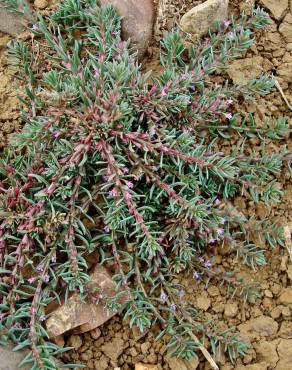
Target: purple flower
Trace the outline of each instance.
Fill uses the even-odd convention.
[[[50,276],[49,275],[45,275],[43,278],[43,281],[46,283],[48,283],[50,279]]]
[[[231,24],[231,21],[227,19],[226,18],[223,22],[224,26],[227,27]]]
[[[128,181],[127,184],[129,188],[133,188],[134,185],[133,184],[131,181]]]
[[[107,224],[104,228],[104,231],[107,233],[109,233],[111,229]]]
[[[116,197],[118,194],[116,190],[117,189],[114,189],[109,191],[109,196],[112,197]]]
[[[163,290],[160,295],[160,299],[164,302],[166,301],[168,297],[167,296],[165,292]]]
[[[216,240],[217,239],[215,239],[212,237],[211,237],[208,242],[210,243],[208,244],[214,244]]]
[[[29,284],[31,284],[36,280],[34,279],[36,278],[32,277],[28,279],[27,280]]]
[[[222,235],[224,233],[224,229],[222,228],[217,228],[216,232],[218,236]]]
[[[170,306],[170,310],[174,312],[175,311],[176,311],[177,306],[175,305],[177,304],[172,303]]]
[[[205,259],[204,261],[204,257],[199,257],[200,262],[203,263],[204,263]]]
[[[61,132],[59,131],[53,131],[53,134],[54,138],[58,138],[61,134]]]
[[[234,32],[230,32],[229,31],[228,36],[230,40],[234,40],[236,38],[236,34]]]
[[[225,117],[229,120],[231,120],[233,116],[232,113],[228,112],[229,113],[225,113]]]
[[[33,24],[32,28],[33,30],[37,30],[38,28],[36,24]]]
[[[201,278],[201,274],[196,271],[193,273],[193,278],[196,280],[200,280]]]
[[[210,260],[209,260],[205,262],[204,265],[206,269],[210,269],[212,266],[212,264]]]
[[[233,104],[233,99],[229,98],[231,99],[227,99],[226,104],[227,106],[231,106],[229,105]]]
[[[218,198],[216,198],[215,203],[215,205],[220,205],[221,204],[221,200]]]
[[[124,167],[123,170],[124,174],[125,174],[129,173],[129,169],[126,167]]]
[[[226,219],[224,218],[222,218],[220,222],[220,224],[224,225],[226,223]]]
[[[39,322],[40,321],[42,322],[46,320],[46,316],[45,315],[41,315],[39,318]]]
[[[178,292],[178,295],[179,299],[183,299],[184,295],[185,297],[185,292],[181,290],[181,291]]]
[[[43,265],[38,265],[36,268],[37,272],[43,272],[44,268]]]

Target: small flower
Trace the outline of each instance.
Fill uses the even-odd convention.
[[[111,229],[108,225],[104,227],[104,231],[107,233],[109,233]]]
[[[212,266],[212,264],[210,260],[209,260],[205,262],[204,265],[206,269],[210,269]]]
[[[43,265],[38,265],[36,268],[37,272],[43,272],[43,268],[44,269]]]
[[[109,196],[112,197],[117,197],[118,195],[118,191],[117,193],[116,189],[111,190],[109,192]]]
[[[231,120],[233,116],[232,113],[228,112],[229,113],[225,113],[225,117],[229,120]]]
[[[32,277],[28,279],[27,280],[29,284],[34,284],[32,283],[36,280],[34,279],[36,278]]]
[[[226,18],[223,22],[224,26],[227,27],[231,24],[231,21],[227,19]]]
[[[46,283],[48,283],[50,279],[50,276],[49,275],[45,275],[43,278],[43,281]]]
[[[46,320],[46,316],[45,315],[41,315],[39,318],[39,322],[40,321],[42,322]]]
[[[53,263],[56,263],[56,256],[53,256],[51,259],[52,264]]]
[[[203,263],[204,263],[205,259],[204,261],[204,257],[199,257],[200,262]]]
[[[230,32],[228,33],[228,37],[230,40],[234,40],[236,37],[236,36],[235,32]]]
[[[215,240],[212,236],[209,240],[209,244],[214,244],[216,240],[216,238]]]
[[[222,235],[224,233],[224,229],[222,228],[217,228],[216,232],[218,236]]]
[[[127,184],[129,188],[133,188],[133,186],[134,186],[132,182],[128,181]]]
[[[224,225],[226,223],[226,219],[224,218],[222,218],[220,222],[220,224]]]
[[[33,24],[32,29],[36,31],[38,28],[39,27],[35,24]]]
[[[181,290],[181,291],[178,292],[178,296],[180,300],[183,299],[184,295],[185,297],[185,292]]]
[[[125,167],[122,169],[124,174],[128,174],[129,173],[129,169],[126,167]]]
[[[164,302],[166,301],[168,297],[167,296],[165,292],[163,290],[160,295],[160,299]]]
[[[176,304],[172,303],[170,306],[170,310],[174,312],[175,312],[177,307]]]
[[[201,274],[196,271],[193,273],[193,278],[196,280],[200,280],[201,278]]]
[[[58,138],[61,134],[61,132],[59,131],[53,131],[53,133],[52,133],[54,138]]]
[[[215,205],[220,205],[221,204],[221,200],[218,198],[216,198],[215,203]]]
[[[231,99],[227,99],[226,104],[228,106],[232,105],[233,103],[233,99],[229,98]]]

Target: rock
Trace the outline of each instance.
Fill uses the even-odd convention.
[[[102,345],[101,349],[107,357],[108,357],[112,360],[116,361],[123,352],[124,346],[124,342],[122,339],[118,338],[113,338],[111,341],[103,345]]]
[[[225,305],[224,314],[226,317],[231,318],[235,317],[237,315],[238,311],[238,307],[237,303],[226,303]]]
[[[92,338],[92,339],[97,340],[101,335],[101,330],[98,328],[96,328],[90,332],[90,334]]]
[[[36,0],[34,1],[34,5],[37,9],[41,10],[45,9],[48,5],[48,0]]]
[[[151,343],[147,342],[145,342],[141,344],[141,351],[143,355],[146,355],[151,347]]]
[[[222,22],[227,18],[228,12],[228,0],[207,0],[201,4],[196,6],[186,13],[182,18],[180,22],[180,25],[183,31],[185,32],[194,34],[198,38],[207,33],[209,29],[213,27],[217,22]]]
[[[254,57],[242,59],[238,59],[231,62],[227,70],[228,74],[232,80],[236,84],[246,84],[250,80],[259,76],[263,73],[263,63],[264,59],[260,56],[254,56]]]
[[[282,304],[292,304],[292,287],[284,289],[279,298],[279,302]]]
[[[21,351],[13,352],[13,345],[8,345],[4,347],[0,345],[0,370],[13,370],[18,369],[19,364],[23,359],[27,353],[26,351]],[[22,370],[30,370],[31,368],[31,364],[26,365],[20,368]]]
[[[290,264],[287,269],[287,274],[289,279],[292,281],[292,264]]]
[[[196,304],[197,308],[198,308],[204,311],[207,311],[211,304],[211,302],[210,298],[203,296],[199,296],[197,299]]]
[[[292,41],[292,14],[290,13],[288,13],[281,24],[279,28],[279,31],[285,39],[285,40],[287,43],[291,43]]]
[[[292,340],[290,339],[281,339],[277,348],[279,356],[279,361],[274,369],[277,370],[286,370],[291,369],[292,357]]]
[[[102,355],[100,359],[99,360],[95,360],[94,365],[95,365],[95,369],[98,370],[106,370],[108,369],[108,365],[109,361],[106,356]]]
[[[273,369],[278,361],[279,359],[277,351],[278,340],[275,340],[271,342],[265,341],[261,341],[255,344],[255,350],[261,361],[263,361],[268,364],[269,367]]]
[[[268,364],[264,362],[258,362],[260,363],[251,364],[246,366],[240,365],[235,367],[235,370],[268,370]]]
[[[289,63],[282,63],[277,69],[277,75],[286,80],[288,81],[286,82],[290,82],[290,80],[292,73],[292,62],[287,62]]]
[[[77,351],[82,345],[82,340],[80,336],[76,335],[71,335],[68,339],[67,345],[70,347],[72,347]]]
[[[168,356],[165,357],[165,360],[171,370],[196,370],[199,365],[199,361],[198,358],[195,358],[189,361],[180,358],[174,357],[172,357],[168,355]]]
[[[288,339],[292,339],[292,322],[291,320],[289,321],[283,321],[281,324],[281,326],[279,332],[279,336],[282,338]]]
[[[27,24],[27,23],[26,19],[22,16],[12,12],[5,8],[0,5],[0,31],[6,33],[15,37],[24,31]]]
[[[154,7],[153,0],[145,0],[141,1],[131,0],[100,0],[100,4],[103,5],[110,3],[116,8],[118,14],[123,18],[122,23],[122,36],[124,40],[131,39],[138,50],[140,58],[144,54],[152,37],[152,34],[154,22]]]
[[[135,365],[135,370],[159,370],[157,365],[153,365],[138,363],[136,364]]]
[[[261,2],[271,13],[273,17],[277,20],[281,19],[281,18],[283,15],[288,6],[288,0],[261,0]]]
[[[75,294],[67,300],[67,302],[62,305],[57,307],[51,314],[46,323],[48,333],[51,338],[58,336],[70,330],[78,328],[74,333],[92,330],[98,327],[115,315],[115,313],[107,313],[104,309],[103,304],[85,303],[81,301],[79,295]],[[103,295],[112,296],[116,293],[116,285],[107,271],[104,267],[97,265],[91,277],[91,281],[88,285],[88,289],[97,289],[101,291]],[[121,304],[125,301],[125,296],[120,302]]]
[[[245,336],[249,339],[253,339],[257,337],[257,333],[258,334],[262,337],[271,337],[275,335],[277,333],[278,329],[278,323],[270,317],[262,315],[256,318],[250,320],[243,324],[240,324],[238,328],[244,337]]]

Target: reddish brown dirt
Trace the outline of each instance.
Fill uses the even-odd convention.
[[[200,320],[214,320],[223,329],[234,326],[251,345],[248,355],[232,364],[223,353],[216,360],[222,370],[288,370],[292,368],[292,324],[291,320],[292,306],[292,263],[285,248],[278,247],[273,250],[255,234],[253,241],[266,250],[267,265],[255,271],[243,267],[227,249],[220,246],[213,247],[214,263],[219,269],[235,271],[236,275],[248,278],[252,282],[258,282],[261,296],[255,304],[242,302],[236,294],[234,298],[229,298],[225,287],[210,283],[207,287],[202,283],[195,281],[187,276],[181,276],[182,282],[189,286],[186,294],[188,301],[201,311]],[[64,356],[64,360],[82,363],[86,365],[85,369],[110,370],[117,368],[124,370],[133,370],[137,363],[155,364],[159,370],[183,370],[179,365],[170,367],[165,355],[164,342],[155,342],[156,328],[142,337],[134,331],[130,330],[127,323],[117,316],[100,328],[103,335],[98,338],[95,332],[66,338],[66,344],[77,348]],[[263,71],[273,73],[277,78],[288,100],[292,103],[292,47],[282,33],[285,16],[292,13],[292,4],[291,0],[282,17],[276,21],[273,17],[273,24],[264,32],[259,32],[256,43],[245,57],[256,63],[260,61]],[[18,82],[13,80],[13,73],[8,70],[4,47],[10,38],[0,33],[0,145],[2,149],[11,133],[20,129],[19,106],[17,95],[21,90]],[[280,188],[285,192],[280,204],[267,207],[263,204],[256,205],[252,200],[244,197],[237,197],[234,203],[244,215],[253,216],[259,220],[267,218],[271,221],[276,221],[284,226],[292,222],[292,190],[291,175],[286,167],[277,180]],[[150,47],[143,65],[148,69],[157,69],[157,43],[164,32],[176,26],[181,15],[200,2],[189,0],[164,0],[165,7],[160,19],[160,24],[156,29],[154,44]],[[258,123],[265,117],[275,117],[284,116],[291,121],[291,114],[277,89],[268,96],[243,107],[243,111],[254,112]],[[267,142],[266,147],[268,151],[283,152],[286,146],[291,152],[292,143],[288,135],[285,141]],[[229,152],[244,140],[237,137],[230,140],[221,140],[220,149]],[[230,13],[237,16],[245,5],[245,1],[231,0]],[[247,151],[260,152],[260,139],[252,139],[247,144]],[[203,370],[211,369],[199,353],[200,362],[197,368]],[[276,5],[279,0],[273,0]]]

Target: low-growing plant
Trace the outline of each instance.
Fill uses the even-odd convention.
[[[1,180],[0,189],[1,318],[0,329],[2,341],[13,340],[17,350],[28,346],[31,350],[22,363],[31,363],[31,369],[58,369],[56,357],[63,350],[49,340],[45,325],[47,319],[46,306],[63,295],[67,298],[74,292],[79,293],[83,300],[94,299],[94,293],[86,287],[90,279],[87,256],[94,252],[99,254],[99,264],[115,261],[117,292],[115,297],[102,297],[99,301],[106,310],[123,311],[131,326],[136,326],[142,331],[156,324],[161,325],[161,335],[168,342],[167,347],[174,355],[189,358],[196,356],[196,350],[200,349],[215,369],[216,365],[203,343],[207,338],[214,353],[221,347],[234,359],[239,354],[244,355],[247,347],[234,331],[219,332],[214,324],[197,321],[198,313],[185,298],[185,287],[180,283],[182,273],[207,284],[212,280],[227,285],[233,295],[236,290],[246,300],[256,298],[254,287],[247,287],[229,273],[218,272],[212,262],[214,244],[227,244],[243,262],[254,268],[265,264],[264,252],[250,240],[251,227],[248,222],[224,208],[225,201],[241,193],[255,201],[277,202],[281,194],[274,179],[281,169],[283,159],[279,154],[245,155],[244,147],[227,155],[218,149],[217,137],[256,136],[278,139],[287,131],[287,123],[282,119],[257,127],[251,114],[241,117],[235,110],[244,99],[266,94],[273,88],[273,80],[265,75],[240,86],[215,84],[210,76],[218,72],[222,73],[228,62],[244,53],[252,44],[255,30],[265,27],[270,22],[264,10],[252,8],[249,18],[244,13],[239,23],[225,21],[201,43],[193,46],[188,36],[178,31],[170,32],[162,42],[161,57],[162,70],[158,77],[143,71],[137,61],[137,53],[120,36],[120,20],[111,6],[99,7],[94,0],[64,0],[46,20],[40,18],[32,27],[33,43],[13,41],[9,49],[19,78],[26,82],[23,117],[25,125],[22,131],[14,136],[0,163]],[[281,237],[275,225],[269,230],[265,222],[266,238],[274,245]],[[201,138],[204,130],[209,133],[206,139]],[[126,301],[124,305],[119,304],[122,296]],[[256,224],[258,233],[262,225]]]

